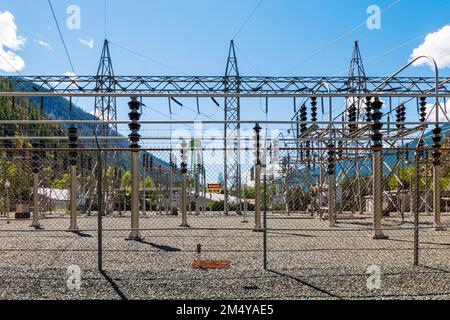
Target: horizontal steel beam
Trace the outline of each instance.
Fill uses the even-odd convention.
[[[74,96],[78,97],[105,96],[128,97],[132,96],[153,97],[314,97],[360,97],[366,95],[378,96],[413,97],[419,96],[436,97],[435,87],[436,79],[432,77],[367,77],[363,79],[368,91],[363,94],[355,94],[349,84],[353,81],[363,81],[359,79],[354,79],[347,77],[276,77],[254,76],[229,77],[221,76],[120,76],[108,77],[86,76],[66,76],[36,75],[34,76],[6,76],[0,77],[0,84],[10,85],[11,90],[0,90],[0,96]],[[449,78],[440,78],[437,97],[450,97],[450,83]],[[239,87],[238,92],[229,92],[227,88],[229,82],[238,83]],[[113,82],[113,89],[107,92],[103,91],[103,84]],[[322,85],[327,82],[327,86]]]

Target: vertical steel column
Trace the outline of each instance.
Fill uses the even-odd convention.
[[[195,181],[195,215],[199,215],[200,214],[199,197],[199,187],[200,179],[199,179],[201,164],[199,163],[196,164]]]
[[[373,121],[371,126],[372,130],[372,135],[373,167],[373,232],[374,230],[373,239],[386,239],[387,237],[383,234],[382,227],[382,210],[383,200],[382,196],[383,192],[382,171],[382,135],[381,131],[382,125],[381,121],[382,117],[381,109],[383,104],[378,97],[375,97],[371,105],[373,111],[371,116]]]
[[[132,151],[131,154],[131,214],[131,231],[130,235],[128,239],[133,240],[141,240],[139,229],[139,215],[140,211],[139,204],[139,151]]]
[[[187,158],[186,151],[187,144],[185,140],[183,138],[181,145],[181,172],[182,176],[181,183],[181,209],[182,221],[180,227],[184,227],[186,228],[190,227],[187,220],[187,210],[186,191],[186,187],[187,165]]]
[[[255,224],[254,231],[261,231],[261,217],[260,198],[260,188],[261,168],[261,164],[257,163],[255,167]]]
[[[414,241],[413,256],[414,254],[413,261],[413,265],[418,267],[419,263],[419,219],[420,197],[420,182],[419,184],[420,178],[420,154],[422,151],[415,150],[415,159],[414,163],[415,175],[414,182],[415,186],[414,199]]]
[[[71,177],[70,198],[70,225],[69,230],[74,231],[78,230],[77,221],[77,168],[74,164],[70,167]]]
[[[146,213],[146,165],[144,165],[143,168],[143,204],[142,206],[144,216]],[[144,155],[145,157],[145,154]]]
[[[441,173],[441,169],[439,165],[435,165],[434,167],[433,165],[433,186],[434,190],[433,197],[434,224],[436,231],[442,231],[446,229],[442,227],[441,221],[441,185],[440,181]]]
[[[103,180],[102,171],[103,170],[102,165],[102,154],[100,150],[100,146],[97,139],[97,146],[99,149],[97,159],[97,209],[98,213],[97,222],[97,233],[98,241],[97,245],[98,253],[98,270],[101,271],[103,270],[103,261],[102,232],[102,219],[104,212],[103,208],[104,208],[103,200],[102,185]]]
[[[71,150],[69,153],[69,160],[71,180],[70,193],[70,223],[69,230],[74,231],[78,230],[77,221],[77,175],[77,154],[75,150],[78,147],[77,142],[78,139],[77,134],[77,128],[74,126],[70,126],[68,129],[69,143],[69,147]]]
[[[265,170],[264,174],[263,199],[263,270],[267,270],[267,170]]]
[[[432,152],[433,160],[433,190],[434,188],[433,199],[434,224],[436,231],[441,231],[445,230],[441,223],[441,184],[440,180],[441,176],[441,154],[440,150],[442,137],[440,136],[442,131],[437,122],[436,127],[432,130],[433,134],[432,141],[433,139],[433,154]],[[435,108],[438,109],[440,104],[436,103]],[[436,113],[438,112],[436,109]]]
[[[39,196],[38,192],[39,186],[39,172],[41,163],[40,159],[41,153],[35,150],[32,155],[32,169],[33,191],[33,217],[31,227],[40,228],[39,215]],[[37,148],[41,147],[41,143],[33,142],[33,148]]]
[[[128,128],[132,131],[129,135],[131,151],[131,184],[131,231],[128,240],[142,240],[139,230],[139,216],[140,212],[139,197],[139,186],[140,182],[139,175],[139,142],[140,138],[139,131],[141,125],[138,122],[140,118],[140,114],[139,111],[141,104],[136,98],[132,98],[128,104],[130,109],[129,117],[131,121]]]
[[[327,170],[328,178],[328,204],[329,226],[334,227],[336,223],[336,212],[335,208],[336,200],[336,186],[335,159],[335,155],[336,151],[334,149],[334,144],[329,142],[328,146],[328,166]]]
[[[373,219],[374,239],[386,239],[382,231],[382,205],[383,201],[382,196],[383,189],[382,182],[382,156],[380,150],[374,150],[373,157]]]
[[[38,192],[39,184],[39,177],[38,173],[33,173],[33,218],[31,226],[35,228],[40,228],[39,215],[39,196]]]
[[[260,190],[261,174],[260,141],[260,132],[262,128],[261,128],[257,122],[254,128],[255,136],[256,159],[255,170],[255,224],[254,231],[262,231],[261,224],[261,219],[260,196]]]

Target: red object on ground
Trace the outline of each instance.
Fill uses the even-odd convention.
[[[231,265],[230,261],[226,260],[200,260],[200,266],[197,260],[192,261],[192,268],[195,269],[229,269]]]

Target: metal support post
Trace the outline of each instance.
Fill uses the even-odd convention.
[[[414,187],[414,257],[413,262],[414,266],[419,266],[419,219],[420,197],[420,153],[422,151],[415,151],[415,157],[414,170],[415,168]]]
[[[131,121],[129,125],[131,132],[129,135],[130,141],[130,146],[133,150],[131,153],[131,219],[131,231],[128,240],[142,240],[139,230],[139,216],[140,212],[139,197],[139,186],[140,182],[139,175],[139,144],[140,136],[138,132],[140,128],[140,124],[138,122],[140,118],[139,110],[142,104],[133,97],[129,104],[130,111],[129,116]]]
[[[33,218],[31,226],[35,228],[40,228],[39,215],[39,196],[38,192],[39,184],[39,177],[38,173],[33,173]]]
[[[199,182],[200,169],[201,165],[199,164],[196,165],[195,178],[195,215],[199,215],[200,214],[199,197],[199,186],[200,180]]]
[[[140,240],[141,238],[139,230],[139,215],[140,211],[139,204],[139,151],[132,151],[131,154],[132,159],[131,168],[131,212],[131,232],[127,240]]]
[[[382,157],[381,150],[376,150],[373,154],[373,229],[374,233],[373,238],[376,239],[386,239],[386,237],[383,233],[382,228],[382,205],[383,201],[382,196],[383,189],[382,180]]]
[[[70,198],[70,225],[69,230],[74,231],[78,230],[77,221],[77,170],[76,166],[72,165],[70,168],[71,176]]]
[[[262,163],[261,163],[260,140],[260,133],[262,129],[257,122],[254,128],[255,136],[256,161],[255,168],[255,224],[254,231],[258,232],[262,231],[261,224],[261,216],[260,197],[260,193],[261,171],[261,167]]]
[[[187,221],[187,209],[186,188],[187,164],[187,160],[186,151],[187,144],[183,138],[183,140],[181,144],[181,162],[182,160],[181,167],[182,178],[181,185],[181,207],[182,221],[180,227],[190,227]]]

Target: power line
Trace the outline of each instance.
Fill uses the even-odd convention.
[[[164,63],[150,57],[144,55],[138,52],[131,49],[125,47],[114,42],[110,41],[111,44],[114,45],[119,48],[130,53],[152,62],[160,65],[166,68],[180,73],[184,75],[188,75],[188,74],[176,68],[170,66]]]
[[[0,57],[11,67],[13,71],[19,75],[19,76],[23,78],[22,74],[9,62],[7,58],[5,58],[1,52],[0,50]]]
[[[0,51],[0,57],[12,68],[14,72],[20,76],[22,78],[23,78],[22,74],[9,62],[7,58],[6,59]],[[27,89],[24,84],[20,82],[20,84],[26,91]]]
[[[367,20],[363,20],[365,21],[363,22],[358,25],[337,38],[311,55],[296,64],[292,67],[286,70],[284,73],[290,72],[296,69],[319,54],[331,47],[336,43],[345,38],[363,26],[367,24]],[[380,12],[380,14],[386,12],[392,8],[396,5],[401,2],[401,0],[397,0],[391,4]]]
[[[259,2],[241,26],[232,38],[233,39],[235,39],[237,36],[244,28],[248,23],[253,16],[261,5],[264,0],[260,0]]]
[[[67,57],[71,68],[73,73],[75,74],[75,70],[71,59],[69,53],[63,36],[58,22],[52,5],[51,0],[48,0],[49,5],[55,22],[58,30],[59,35],[63,45]]]
[[[248,63],[258,74],[259,76],[261,73],[258,69],[244,53],[235,43],[235,46],[239,52],[244,58]]]

